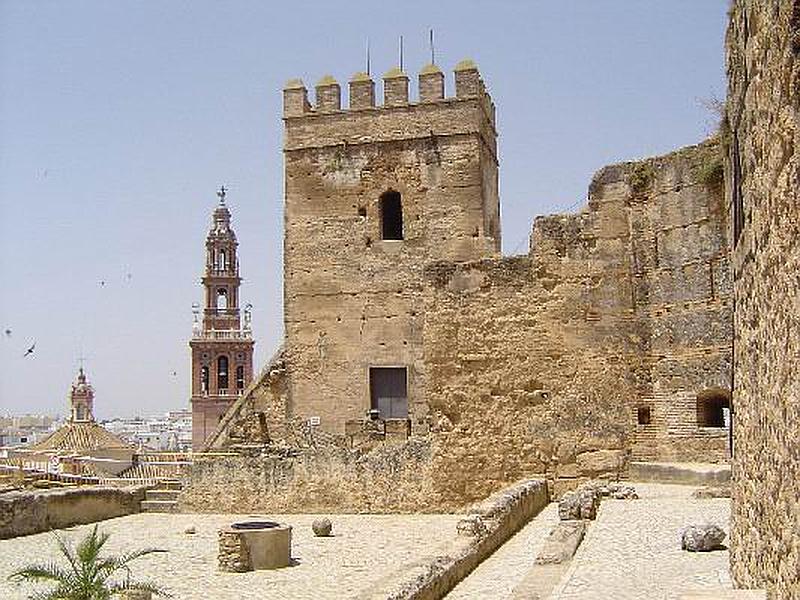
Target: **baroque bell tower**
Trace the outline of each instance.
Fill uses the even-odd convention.
[[[200,308],[196,306],[192,338],[190,342],[192,369],[191,381],[192,429],[192,446],[195,451],[202,449],[206,440],[216,428],[226,411],[251,382],[253,376],[252,359],[254,342],[252,338],[250,304],[245,307],[243,318],[239,306],[239,289],[241,280],[237,255],[238,242],[231,226],[231,214],[225,202],[226,190],[223,185],[217,193],[220,202],[212,214],[212,223],[206,239],[206,258],[204,275],[201,280],[205,290],[205,301],[200,322]]]

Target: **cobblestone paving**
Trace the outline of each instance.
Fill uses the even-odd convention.
[[[597,520],[590,526],[585,539],[579,548],[561,585],[552,595],[552,600],[584,600],[601,598],[657,600],[677,598],[682,591],[731,587],[728,571],[728,550],[705,553],[691,553],[680,550],[680,531],[685,525],[710,521],[729,531],[730,499],[696,500],[690,497],[695,487],[675,485],[634,484],[641,498],[633,501],[603,500]]]
[[[244,517],[231,515],[139,514],[103,521],[100,529],[112,534],[105,548],[112,553],[151,546],[166,549],[168,553],[146,557],[133,563],[134,576],[155,580],[166,586],[176,599],[232,600],[237,599],[343,599],[361,596],[378,581],[390,581],[407,572],[409,567],[443,553],[456,537],[457,515],[331,515],[334,526],[334,538],[314,538],[310,525],[318,515],[271,515],[267,517],[293,525],[292,554],[297,566],[271,571],[261,571],[238,574],[222,573],[217,570],[217,529]],[[0,540],[0,599],[24,599],[30,591],[7,581],[7,575],[23,565],[57,558],[53,536],[47,532],[8,540]],[[93,525],[83,525],[59,532],[71,539],[81,538]],[[182,533],[190,525],[197,527],[197,534],[189,535]]]
[[[538,554],[547,535],[558,520],[557,505],[551,502],[547,507],[485,561],[447,595],[447,600],[494,599],[510,598],[513,590],[526,574]]]
[[[561,584],[552,592],[551,600],[570,600],[639,599],[656,600],[676,598],[684,590],[730,588],[727,550],[708,553],[688,553],[680,550],[680,531],[686,524],[710,521],[719,524],[727,533],[730,508],[729,499],[695,500],[690,495],[697,488],[688,486],[634,483],[641,499],[630,501],[605,499],[601,505],[598,519],[590,525],[587,535],[570,564]],[[551,503],[546,509],[474,571],[447,596],[448,600],[484,599],[507,600],[532,566],[544,539],[557,520],[556,504]]]

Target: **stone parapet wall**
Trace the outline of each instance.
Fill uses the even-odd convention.
[[[140,503],[145,497],[145,488],[139,487],[127,488],[87,487],[71,489],[28,492],[17,491],[0,494],[0,539],[4,539],[82,524],[140,512]]]
[[[726,188],[732,215],[733,264],[735,301],[734,406],[734,454],[732,479],[731,571],[737,585],[748,588],[766,588],[773,599],[800,599],[800,378],[798,372],[800,358],[800,0],[734,0],[726,42],[728,85],[726,136],[727,148]]]
[[[447,504],[433,492],[430,440],[411,440],[401,444],[383,444],[368,451],[353,450],[328,444],[280,455],[211,457],[197,459],[184,482],[184,488],[179,497],[181,508],[188,511],[207,512],[343,513],[354,512],[388,513],[393,512],[446,512],[461,507],[455,503]]]

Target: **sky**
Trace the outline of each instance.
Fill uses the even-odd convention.
[[[404,38],[404,63],[416,96],[416,73],[430,58],[427,32],[434,28],[436,61],[447,74],[446,94],[453,94],[452,67],[463,58],[475,59],[498,109],[503,254],[526,253],[531,222],[536,215],[577,210],[584,204],[591,175],[606,164],[658,154],[701,141],[715,126],[705,100],[724,97],[723,42],[728,0],[566,0],[281,2],[192,0],[0,1],[0,414],[65,414],[68,392],[81,358],[94,389],[97,418],[151,415],[188,407],[192,302],[201,302],[204,243],[219,186],[225,184],[240,248],[241,304],[252,303],[256,371],[266,362],[282,338],[282,252],[283,186],[281,90],[288,78],[301,77],[309,88],[328,72],[343,84],[364,66],[368,39],[375,80],[398,62],[398,38]],[[22,356],[35,341],[34,354]]]

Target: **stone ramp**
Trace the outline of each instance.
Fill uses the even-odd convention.
[[[682,463],[660,462],[634,462],[630,463],[627,474],[627,479],[634,482],[672,483],[694,485],[719,485],[730,482],[731,472],[730,464],[720,463]]]

